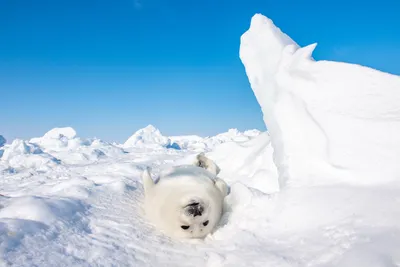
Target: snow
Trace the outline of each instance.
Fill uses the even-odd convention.
[[[59,163],[57,159],[50,155],[42,151],[37,145],[23,141],[25,140],[15,139],[10,145],[5,147],[1,160],[6,163],[9,167],[18,169],[21,168],[33,168],[44,171],[55,166]]]
[[[196,136],[163,136],[157,128],[149,126],[136,132],[125,144],[108,143],[101,140],[80,138],[74,129],[67,127],[54,129],[40,137],[24,140],[14,140],[1,148],[3,155],[0,160],[0,266],[255,266],[336,266],[353,267],[400,266],[400,173],[398,161],[400,150],[399,77],[360,66],[335,62],[315,61],[310,57],[315,45],[301,48],[285,35],[266,17],[255,15],[247,32],[242,36],[240,52],[252,88],[263,112],[268,132],[253,130],[243,132],[233,129],[218,135],[204,138]],[[143,190],[140,176],[145,167],[150,167],[156,176],[171,166],[192,162],[198,152],[204,152],[222,168],[219,176],[229,183],[230,192],[225,201],[223,217],[214,232],[202,240],[175,240],[162,235],[142,216]]]
[[[66,127],[62,128],[55,128],[46,133],[43,137],[33,138],[29,141],[30,144],[38,146],[44,151],[69,164],[78,164],[83,161],[90,162],[95,162],[106,157],[116,157],[126,152],[119,145],[111,144],[99,139],[82,139],[76,135],[76,131],[70,127]]]
[[[172,142],[169,138],[162,135],[159,129],[155,128],[153,125],[149,125],[144,128],[137,131],[124,143],[123,147],[127,148],[132,147],[140,147],[149,146],[163,148],[163,147],[168,148],[172,147],[173,148],[179,149],[180,148],[177,144]]]
[[[167,148],[191,150],[200,152],[213,150],[218,145],[226,142],[237,141],[246,141],[260,134],[260,131],[255,129],[241,132],[236,129],[230,129],[226,132],[210,137],[205,137],[205,138],[195,135],[169,136],[164,136],[161,131],[152,125],[148,125],[148,126],[135,132],[123,145],[122,147],[128,150],[134,148],[142,148],[163,149]]]
[[[240,57],[245,67],[251,86],[264,114],[264,121],[268,127],[275,152],[274,159],[279,171],[281,185],[299,186],[312,183],[317,184],[328,182],[351,182],[355,184],[376,184],[399,180],[400,176],[400,166],[397,161],[400,156],[400,77],[352,64],[324,61],[314,61],[311,56],[316,44],[300,48],[296,43],[283,33],[267,18],[258,14],[253,17],[250,28],[241,38]]]
[[[27,220],[35,221],[43,224],[50,225],[56,221],[68,221],[79,211],[83,210],[79,202],[75,200],[64,200],[60,199],[54,200],[54,199],[34,197],[23,197],[19,198],[15,198],[7,205],[6,201],[6,207],[0,210],[0,218]]]
[[[199,136],[192,135],[188,136],[175,136],[169,137],[172,141],[179,145],[182,148],[200,152],[205,151],[211,151],[217,146],[221,144],[226,142],[239,141],[247,141],[259,135],[261,132],[255,129],[251,130],[244,131],[246,132],[241,132],[237,129],[229,129],[227,132],[219,134],[215,136],[207,137],[203,138]]]
[[[256,188],[265,193],[273,193],[279,191],[278,176],[277,170],[273,161],[273,153],[269,133],[264,133],[260,134],[258,131],[258,136],[245,142],[240,141],[234,142],[226,142],[216,147],[213,151],[208,154],[218,165],[221,169],[219,176],[229,183],[240,182],[250,187]]]
[[[62,128],[54,128],[46,133],[43,137],[43,138],[50,139],[60,139],[60,138],[64,137],[68,139],[72,139],[76,137],[76,132],[73,128],[69,127],[64,127]]]

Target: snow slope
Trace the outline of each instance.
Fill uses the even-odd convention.
[[[218,146],[211,152],[207,154],[210,157],[217,162],[221,169],[220,176],[229,183],[241,182],[247,186],[257,189],[265,193],[273,193],[279,191],[278,175],[276,167],[273,161],[273,151],[270,139],[270,135],[266,132],[244,142],[243,141],[229,142],[223,143]]]
[[[110,144],[98,139],[81,139],[72,128],[53,129],[42,137],[26,140],[15,140],[3,147],[4,153],[0,161],[0,266],[205,266],[209,267],[230,266],[302,266],[387,267],[400,266],[400,182],[397,175],[398,147],[397,87],[399,78],[362,67],[340,63],[313,61],[307,54],[308,48],[298,48],[290,38],[284,35],[265,17],[257,14],[253,19],[249,31],[242,36],[241,54],[251,85],[262,108],[270,133],[252,131],[241,134],[234,130],[215,137],[200,138],[182,137],[166,138],[178,142],[188,140],[189,145],[180,149],[169,149],[163,146],[165,139],[153,129],[141,132],[126,145]],[[221,169],[220,175],[230,184],[230,193],[226,199],[223,218],[213,233],[203,240],[173,240],[162,235],[144,219],[142,208],[143,191],[140,176],[144,168],[151,166],[156,175],[169,166],[191,161],[199,151],[204,151],[217,162]],[[367,105],[368,100],[375,104],[374,108]]]

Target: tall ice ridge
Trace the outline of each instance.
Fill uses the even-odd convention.
[[[316,44],[301,47],[274,25],[272,21],[263,15],[257,14],[252,18],[250,28],[241,36],[240,55],[253,91],[262,109],[265,123],[270,133],[272,145],[274,149],[274,161],[278,169],[280,187],[291,186],[313,185],[340,182],[359,184],[373,184],[386,183],[400,178],[400,77],[358,65],[327,61],[316,61],[311,57]]]

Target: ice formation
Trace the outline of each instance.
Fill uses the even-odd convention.
[[[226,142],[237,141],[247,141],[261,133],[257,130],[250,130],[242,133],[236,129],[230,129],[226,132],[210,137],[202,137],[194,135],[178,136],[164,136],[157,128],[152,125],[148,125],[148,126],[135,132],[123,145],[124,148],[136,148],[140,147],[155,148],[168,148],[189,150],[198,151],[211,151],[218,145]]]
[[[262,133],[258,130],[254,129],[245,131],[246,132],[241,132],[237,129],[229,129],[227,132],[221,133],[215,136],[209,136],[204,138],[197,136],[178,136],[170,137],[173,141],[177,143],[181,148],[190,150],[199,151],[212,151],[213,149],[221,144],[228,142],[242,142],[250,140]]]
[[[252,18],[250,28],[241,38],[240,57],[245,67],[251,86],[264,114],[264,120],[269,130],[274,151],[274,159],[279,171],[281,187],[288,183],[295,186],[312,183],[318,184],[328,181],[344,181],[354,183],[374,184],[397,180],[400,176],[400,165],[397,161],[400,157],[400,77],[353,64],[325,61],[316,61],[311,57],[316,44],[300,47],[289,37],[281,32],[268,18],[258,14]]]
[[[137,131],[122,145],[125,147],[142,147],[146,146],[161,147],[169,147],[173,146],[173,144],[169,138],[161,134],[160,130],[156,128],[152,125],[149,125],[144,128]]]
[[[48,139],[59,139],[64,137],[68,139],[72,139],[76,137],[76,132],[73,128],[69,127],[64,127],[60,128],[54,128],[46,133],[43,137],[43,138]]]
[[[50,167],[56,166],[59,162],[56,158],[51,155],[44,152],[36,145],[20,139],[15,139],[10,145],[5,147],[3,154],[0,160],[6,163],[9,167],[18,169],[21,168],[33,168],[36,170],[46,170]]]

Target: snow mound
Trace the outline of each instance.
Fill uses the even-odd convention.
[[[64,137],[68,139],[72,139],[76,137],[76,132],[73,128],[69,127],[64,127],[62,128],[54,128],[46,133],[45,134],[43,137],[43,138],[52,139],[59,139]]]
[[[257,13],[252,19],[249,30],[241,36],[240,55],[252,88],[264,114],[264,120],[271,135],[271,140],[274,151],[274,160],[279,172],[279,181],[281,186],[297,186],[338,181],[359,184],[374,184],[392,181],[400,178],[400,165],[397,161],[400,157],[400,77],[353,64],[324,61],[315,61],[311,56],[316,44],[300,48],[293,40],[278,29],[271,20]]]
[[[70,244],[63,243],[63,235],[76,235],[87,233],[88,225],[83,215],[87,207],[78,200],[70,199],[25,196],[20,197],[9,198],[4,201],[0,198],[2,209],[0,209],[0,253],[1,257],[0,261],[2,266],[10,266],[15,264],[19,266],[55,266],[60,265],[60,261],[54,259],[53,253],[59,250],[67,254],[70,250]],[[48,245],[52,247],[52,252],[46,250]],[[65,264],[65,260],[61,265],[75,265],[71,263]]]
[[[46,152],[54,156],[68,164],[75,164],[84,161],[92,162],[100,160],[106,157],[115,157],[124,153],[123,149],[119,147],[95,138],[93,139],[82,139],[78,137],[75,130],[69,126],[64,128],[55,128],[49,131],[42,137],[36,138],[32,138],[29,142],[36,145]]]
[[[180,148],[178,144],[174,143],[167,137],[162,135],[159,129],[156,128],[152,125],[148,125],[148,126],[137,131],[122,145],[126,148],[133,147],[138,147],[161,148],[173,148],[178,149]]]
[[[19,139],[15,139],[10,145],[5,147],[1,160],[2,161],[8,164],[9,167],[14,168],[34,168],[37,170],[43,170],[56,165],[59,164],[59,160],[49,154],[44,152],[36,145]]]
[[[69,127],[62,128],[55,128],[45,133],[43,137],[33,138],[29,141],[38,145],[44,149],[50,151],[69,150],[78,148],[80,146],[86,144],[82,140],[76,137],[76,132],[73,128]]]
[[[3,147],[6,142],[6,140],[1,134],[0,136],[0,147]]]

